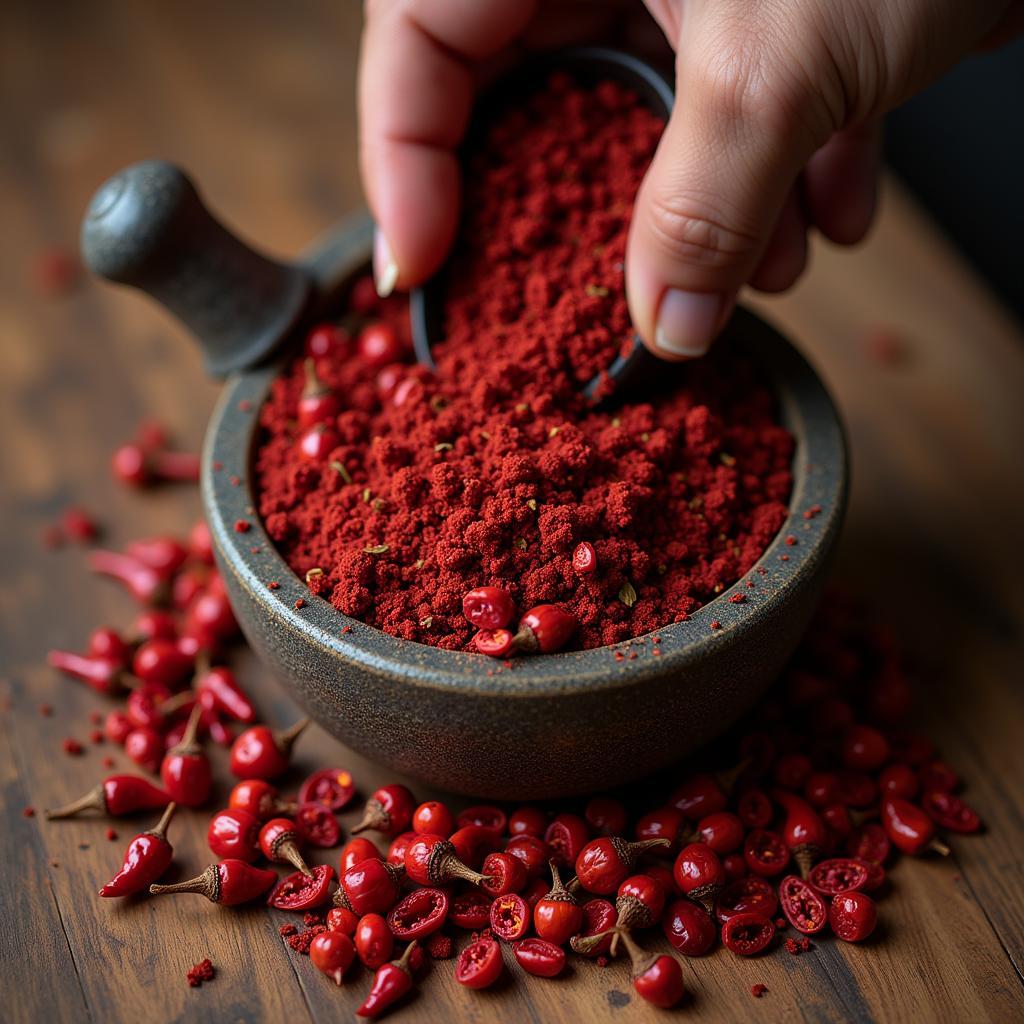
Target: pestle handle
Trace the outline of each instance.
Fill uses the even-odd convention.
[[[196,336],[210,373],[219,376],[256,365],[272,354],[296,325],[309,304],[313,288],[312,275],[301,266],[276,262],[254,251],[223,226],[207,209],[190,179],[175,165],[154,159],[126,167],[103,184],[92,198],[80,231],[83,261],[93,272],[107,280],[139,288],[166,307]]]

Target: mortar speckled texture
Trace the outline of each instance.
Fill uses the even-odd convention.
[[[797,439],[789,519],[752,571],[685,621],[659,629],[661,656],[652,656],[651,636],[613,648],[518,658],[511,669],[483,656],[445,651],[397,639],[346,616],[310,592],[279,555],[256,516],[250,469],[258,435],[258,412],[280,363],[230,377],[209,425],[203,456],[202,495],[219,563],[237,616],[248,641],[308,713],[348,746],[385,765],[457,793],[510,800],[554,798],[603,789],[652,773],[716,737],[755,702],[796,647],[814,610],[840,528],[846,497],[847,456],[843,433],[831,401],[812,369],[773,329],[741,309],[730,330],[762,367],[778,393],[782,419]],[[321,311],[329,309],[356,273],[365,272],[370,256],[371,224],[364,217],[334,231],[306,262],[318,284]],[[803,511],[820,504],[821,514],[804,519]],[[247,533],[234,531],[238,519],[252,524]],[[729,603],[730,595],[744,593],[744,603]],[[617,662],[616,648],[628,654]]]

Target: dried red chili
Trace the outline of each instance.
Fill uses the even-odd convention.
[[[286,911],[305,911],[322,905],[327,902],[330,896],[330,886],[334,876],[333,868],[327,865],[319,865],[311,869],[310,876],[299,870],[287,876],[276,885],[267,900],[268,905]]]
[[[386,920],[389,927],[396,938],[402,941],[420,939],[440,929],[446,921],[450,906],[449,896],[443,889],[423,887],[413,890],[388,912]]]

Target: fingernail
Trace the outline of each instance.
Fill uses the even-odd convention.
[[[655,340],[656,347],[672,355],[693,358],[704,355],[708,350],[717,330],[724,304],[724,296],[719,293],[693,293],[671,288],[664,293],[659,309]]]
[[[386,298],[394,291],[399,275],[399,268],[395,261],[389,244],[379,228],[375,228],[374,238],[373,257],[374,278],[376,290],[380,298]]]

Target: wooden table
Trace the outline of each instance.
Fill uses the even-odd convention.
[[[94,624],[130,621],[129,601],[88,575],[80,550],[46,553],[39,542],[40,529],[73,500],[99,512],[114,543],[167,530],[182,532],[197,515],[197,497],[187,488],[140,495],[110,485],[107,455],[148,414],[170,423],[185,446],[196,447],[216,392],[176,326],[140,298],[89,283],[60,299],[41,299],[27,282],[27,265],[49,243],[72,245],[91,189],[122,164],[150,155],[170,155],[194,171],[214,205],[254,239],[289,254],[358,202],[353,117],[358,5],[327,2],[191,4],[65,3],[56,17],[49,5],[14,0],[0,12],[0,79],[5,100],[0,122],[0,289],[0,443],[3,665],[0,683],[0,781],[5,869],[0,876],[0,983],[6,1020],[334,1019],[352,1012],[367,983],[339,992],[282,942],[266,911],[225,912],[194,899],[107,904],[91,895],[121,853],[98,820],[48,824],[21,816],[24,805],[53,806],[84,791],[100,774],[101,747],[77,761],[58,752],[61,736],[88,734],[87,713],[104,703],[44,667],[47,647],[80,645]],[[926,716],[945,754],[969,779],[969,794],[989,825],[985,837],[955,840],[951,859],[898,864],[880,938],[861,949],[822,940],[812,955],[741,961],[722,951],[684,967],[693,998],[678,1016],[710,1021],[745,1019],[1005,1021],[1024,1018],[1024,829],[1024,692],[1022,688],[1024,466],[1024,350],[1020,331],[898,188],[888,183],[882,219],[870,242],[852,255],[816,245],[812,270],[794,294],[757,303],[800,343],[822,370],[847,418],[854,457],[853,495],[838,573],[865,594],[927,666]],[[443,965],[400,1020],[656,1020],[656,1012],[632,999],[625,968],[577,969],[559,983],[511,981],[480,998],[460,991]],[[317,732],[301,744],[300,768],[339,761],[350,765],[367,793],[385,774]],[[294,710],[248,656],[241,668],[271,722],[292,721]],[[182,815],[173,835],[181,863],[197,868],[208,861],[201,816]],[[905,360],[881,364],[862,340],[868,327],[889,324],[906,342]],[[185,986],[186,969],[207,955],[219,966],[217,980],[198,991]],[[749,994],[752,982],[767,983],[769,994],[756,1003]],[[35,711],[45,701],[58,709],[51,719]]]

